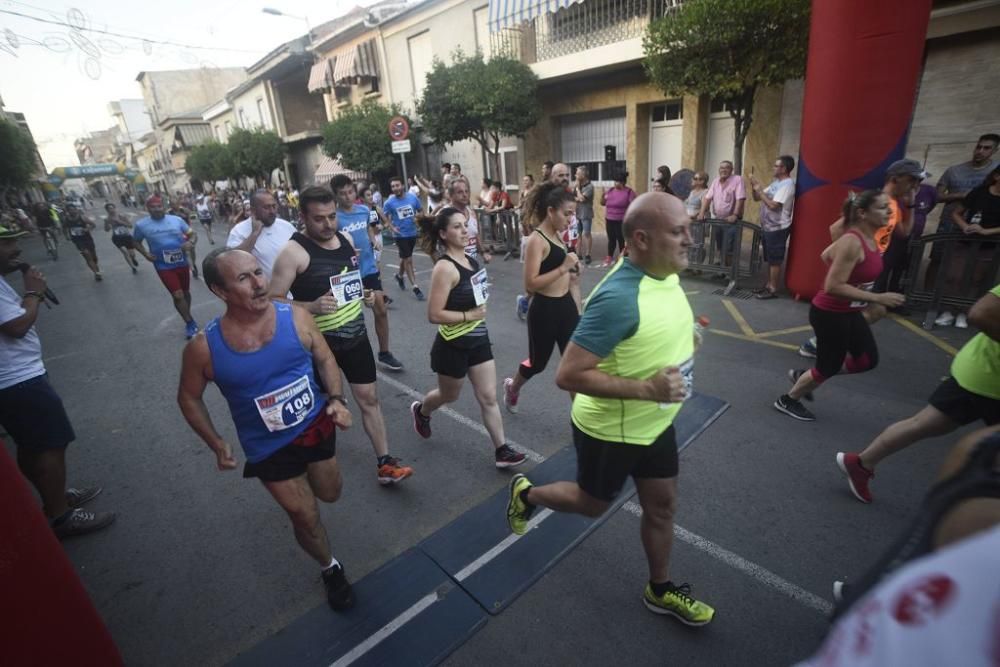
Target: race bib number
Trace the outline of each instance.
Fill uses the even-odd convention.
[[[360,271],[355,270],[330,277],[331,290],[340,307],[350,304],[363,298],[363,285]]]
[[[473,257],[474,258],[478,258],[478,249],[477,242],[475,238],[470,238],[465,248],[465,254]]]
[[[281,431],[295,426],[303,422],[309,414],[313,406],[315,400],[308,376],[303,376],[297,380],[279,389],[254,399],[256,407],[265,425],[270,432]]]
[[[693,357],[679,365],[679,369],[684,383],[685,395],[685,400],[689,399],[693,393],[693,385],[694,377],[693,373],[694,361]],[[673,404],[661,402],[658,407],[661,409],[667,409]]]
[[[369,209],[369,219],[368,221],[369,225],[378,225],[380,222],[379,213],[374,209]]]
[[[122,226],[118,226],[120,227],[115,227],[112,231],[112,236],[125,236],[131,234],[131,230],[129,228]]]
[[[567,240],[571,243],[575,243],[579,236],[579,228],[578,223],[575,216],[570,223],[567,230],[568,234],[568,238]]]
[[[481,306],[487,302],[489,295],[489,286],[487,273],[485,267],[474,274],[470,280],[472,287],[476,305]]]
[[[415,216],[415,212],[412,206],[408,205],[404,205],[399,207],[395,209],[397,217],[401,221]]]
[[[850,308],[855,309],[865,308],[869,303],[866,301],[852,301],[849,305]],[[874,286],[874,280],[857,286],[857,288],[870,293]]]
[[[82,237],[87,231],[82,227],[70,227],[69,232],[71,237]]]
[[[162,251],[163,262],[166,264],[178,264],[184,262],[184,251],[180,248]]]

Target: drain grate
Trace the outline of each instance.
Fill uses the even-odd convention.
[[[753,296],[753,291],[749,290],[736,288],[731,291],[727,296],[734,299],[747,300],[751,299]],[[725,288],[718,288],[711,293],[714,295],[725,295]]]

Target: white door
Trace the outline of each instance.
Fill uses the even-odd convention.
[[[681,169],[682,142],[683,128],[682,106],[679,101],[654,106],[651,111],[649,155],[649,172],[650,178],[655,178],[657,166],[667,165],[674,174]]]
[[[709,175],[710,179],[717,176],[719,163],[724,160],[733,161],[734,157],[733,152],[735,123],[724,104],[713,101],[710,110],[707,137],[706,159],[703,168]]]

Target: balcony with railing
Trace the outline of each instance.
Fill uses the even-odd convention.
[[[677,10],[684,0],[584,0],[550,13],[543,13],[528,20],[509,24],[491,34],[492,53],[517,59],[526,64],[532,65],[623,42],[630,42],[630,46],[639,48],[636,54],[641,53],[641,40],[650,22]],[[587,68],[602,64],[587,61]]]

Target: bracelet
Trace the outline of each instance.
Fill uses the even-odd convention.
[[[346,407],[347,405],[346,401],[342,395],[338,394],[334,395],[328,395],[328,402],[335,401],[340,403]]]
[[[44,295],[37,291],[28,291],[24,293],[22,298],[25,299],[31,296],[36,297],[40,302],[44,300]]]

